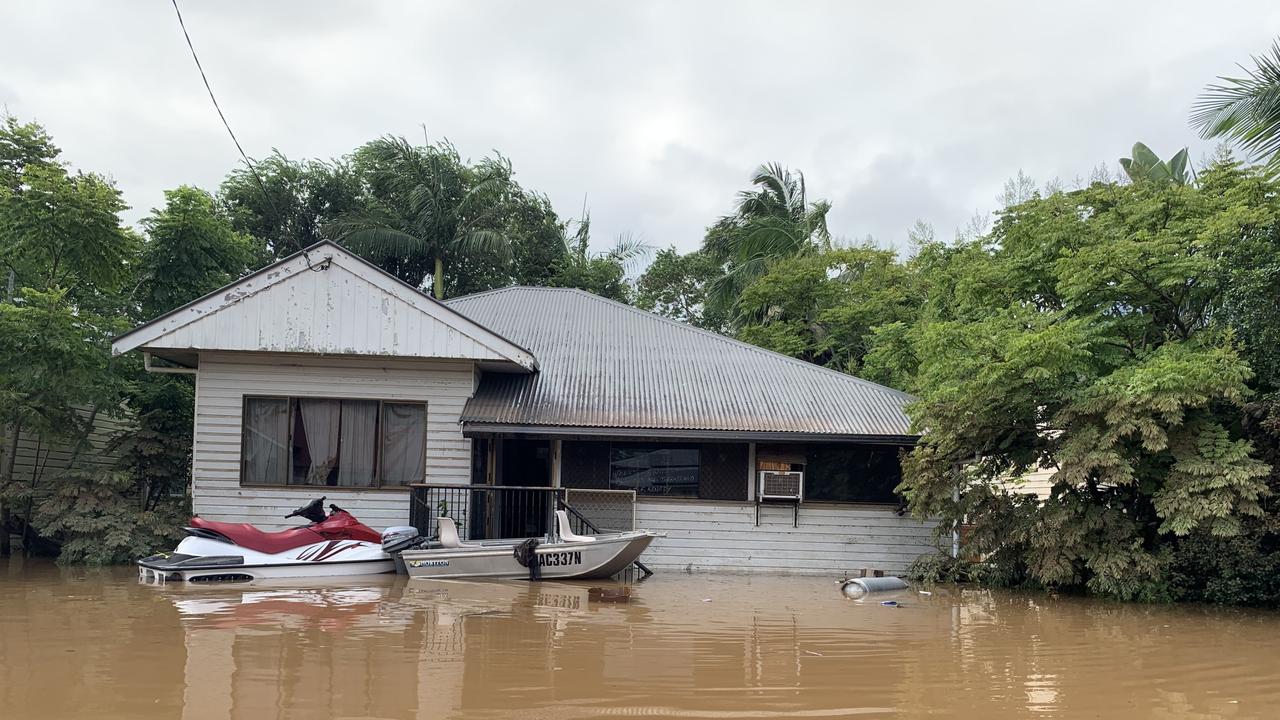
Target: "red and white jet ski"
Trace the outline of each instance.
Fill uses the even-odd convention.
[[[370,575],[395,572],[394,561],[382,550],[380,534],[337,506],[331,505],[327,517],[323,509],[325,497],[321,497],[291,513],[285,519],[297,516],[310,520],[311,524],[277,532],[265,532],[250,524],[218,522],[193,517],[190,526],[183,529],[188,534],[172,553],[160,553],[138,561],[140,579],[151,581],[243,581],[272,578],[293,578]]]

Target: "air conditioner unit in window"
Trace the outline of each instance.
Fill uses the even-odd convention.
[[[781,472],[764,470],[759,472],[758,498],[762,500],[792,500],[797,502],[802,501],[804,473],[800,471]]]

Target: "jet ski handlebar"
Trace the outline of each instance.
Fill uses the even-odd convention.
[[[314,523],[323,522],[326,518],[324,510],[324,502],[327,498],[322,496],[297,509],[285,516],[285,520],[297,516],[309,520]]]

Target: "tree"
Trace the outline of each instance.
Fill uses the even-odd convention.
[[[632,289],[626,278],[627,272],[635,261],[647,256],[651,248],[637,237],[626,235],[620,236],[609,250],[602,252],[591,252],[590,247],[590,217],[585,211],[582,219],[574,223],[561,224],[562,243],[565,251],[554,265],[553,274],[546,281],[547,286],[578,288],[599,296],[625,303],[632,302]],[[576,228],[571,234],[568,229],[575,224]]]
[[[348,161],[292,161],[277,150],[267,158],[255,164],[253,169],[239,168],[231,172],[221,185],[218,196],[235,230],[261,240],[267,252],[266,258],[277,259],[311,246],[322,239],[321,227],[327,222],[362,208],[363,190],[359,179]]]
[[[1257,173],[1221,162],[1205,170],[1197,187],[1172,183],[1095,184],[1082,190],[1029,200],[1004,211],[991,236],[957,250],[964,262],[927,286],[947,302],[926,301],[921,319],[880,348],[909,346],[913,389],[921,399],[909,410],[923,440],[906,462],[902,487],[915,512],[971,522],[970,551],[985,558],[1004,581],[1074,588],[1125,598],[1160,599],[1180,597],[1172,573],[1184,548],[1201,538],[1238,537],[1264,516],[1270,468],[1240,428],[1253,374],[1230,319],[1231,287],[1242,270],[1273,263],[1280,210],[1277,189]],[[1055,468],[1053,496],[1041,505],[1007,496],[1000,481],[1037,467]]]
[[[248,272],[264,251],[260,242],[233,229],[230,219],[219,209],[210,193],[188,186],[182,186],[165,192],[166,206],[154,212],[141,223],[147,235],[139,262],[137,298],[140,304],[141,319],[150,319],[225,285]]]
[[[707,303],[710,284],[723,273],[721,265],[707,252],[700,250],[682,255],[672,246],[658,252],[654,260],[637,281],[636,305],[641,308],[694,326],[719,332],[727,329],[728,319],[724,311]]]
[[[224,286],[249,271],[265,252],[260,241],[235,231],[228,216],[209,193],[186,185],[165,193],[166,205],[141,221],[146,235],[139,258],[135,295],[137,322],[153,318]],[[190,475],[192,442],[190,431],[194,415],[194,385],[189,376],[147,373],[132,359],[128,367],[132,383],[127,399],[137,426],[118,439],[123,473],[114,477],[104,490],[108,498],[118,485],[138,491],[141,512],[153,512],[167,495],[185,490]],[[104,516],[106,522],[117,522],[126,510],[117,509]]]
[[[726,272],[712,283],[711,300],[721,308],[731,307],[741,290],[754,279],[764,274],[772,263],[780,259],[829,248],[831,239],[826,220],[831,204],[822,200],[809,202],[803,173],[789,170],[776,162],[760,166],[751,179],[753,188],[740,192],[734,213],[721,219],[709,229],[703,247],[713,257],[725,264]]]
[[[5,148],[6,183],[0,187],[0,259],[12,272],[15,288],[0,307],[0,380],[0,420],[8,430],[5,462],[0,467],[0,498],[6,517],[15,505],[21,506],[25,535],[34,517],[35,487],[15,485],[13,457],[19,432],[26,432],[45,441],[69,444],[78,458],[98,413],[120,414],[124,383],[114,371],[106,349],[110,337],[124,329],[125,287],[138,246],[136,235],[121,227],[118,214],[124,207],[118,191],[106,180],[93,174],[71,173],[55,162],[56,152],[41,129],[7,120],[0,134],[0,146]]]
[[[1254,158],[1267,162],[1272,170],[1280,169],[1280,41],[1275,41],[1269,52],[1252,58],[1255,66],[1251,69],[1242,68],[1246,75],[1242,77],[1220,77],[1221,83],[1209,85],[1194,104],[1191,116],[1191,124],[1198,129],[1204,138],[1222,138],[1236,143]]]
[[[60,152],[44,129],[35,123],[20,123],[15,116],[5,113],[0,118],[0,187],[9,193],[16,193],[21,190],[23,173],[28,165],[46,166],[55,164]],[[19,428],[13,415],[0,406],[0,493],[12,476],[18,440]],[[7,252],[0,256],[4,263],[3,271],[5,288],[2,298],[5,303],[13,303],[17,287],[17,255]],[[7,528],[10,522],[9,506],[0,494],[0,557],[10,554],[10,536]],[[0,237],[0,244],[7,244],[10,240]]]
[[[898,262],[894,251],[864,246],[796,256],[776,262],[769,271],[746,287],[738,300],[740,323],[737,338],[788,355],[845,372],[860,373],[877,327],[892,323],[909,322],[915,318],[920,303],[907,267]]]
[[[554,285],[557,269],[562,266],[569,251],[565,242],[565,224],[558,218],[546,196],[525,190],[513,184],[503,213],[504,233],[510,240],[513,252],[509,262],[502,256],[479,254],[465,255],[455,261],[446,279],[446,295],[458,296],[516,284],[540,286]]]
[[[405,281],[419,287],[430,275],[436,299],[444,299],[447,267],[467,257],[487,256],[508,263],[514,247],[504,217],[513,188],[510,162],[499,155],[472,165],[463,161],[454,147],[446,141],[426,146],[414,146],[402,137],[387,137],[370,142],[355,152],[354,164],[368,191],[365,209],[345,215],[327,224],[324,232],[371,255]]]

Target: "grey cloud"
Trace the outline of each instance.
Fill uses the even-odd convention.
[[[219,99],[248,153],[260,157],[276,147],[293,157],[334,157],[380,134],[447,136],[473,158],[497,149],[512,158],[520,182],[548,194],[562,215],[575,217],[586,194],[600,247],[622,232],[640,233],[651,243],[692,249],[760,162],[777,161],[805,170],[813,194],[833,200],[832,228],[838,235],[900,245],[917,217],[931,221],[945,238],[977,210],[991,210],[1004,180],[1021,169],[1039,180],[1085,176],[1100,162],[1113,162],[1140,138],[1162,153],[1190,144],[1196,157],[1206,149],[1186,126],[1187,108],[1203,85],[1265,47],[1280,28],[1280,5],[1247,1],[1229,10],[1206,3],[1076,3],[1051,8],[1037,3],[624,3],[179,2]],[[131,221],[161,202],[163,190],[186,182],[212,189],[239,160],[203,91],[168,2],[11,2],[0,10],[7,41],[0,49],[0,102],[20,116],[44,122],[75,166],[112,173],[132,205]]]

